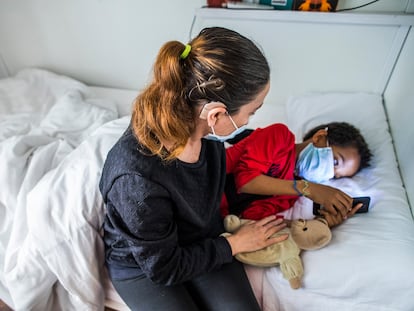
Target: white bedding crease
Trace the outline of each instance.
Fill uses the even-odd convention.
[[[55,284],[57,277],[52,271],[46,254],[40,252],[40,248],[56,238],[57,230],[49,235],[36,238],[31,226],[37,228],[46,224],[58,227],[56,223],[48,223],[52,215],[47,215],[38,223],[32,224],[34,218],[42,208],[40,200],[31,198],[30,193],[42,179],[58,167],[66,156],[75,150],[92,132],[105,123],[118,117],[115,104],[108,100],[95,98],[85,85],[69,78],[38,69],[27,69],[8,79],[0,80],[0,159],[0,185],[0,205],[1,211],[0,224],[0,267],[1,297],[16,310],[52,310],[58,301],[53,294],[59,293]],[[65,208],[68,202],[64,201],[54,208]],[[45,200],[52,189],[47,189]]]
[[[113,101],[99,99],[92,90],[79,82],[40,69],[28,69],[11,78],[0,81],[0,207],[0,298],[17,310],[103,310],[105,297],[103,264],[104,258],[102,241],[100,233],[104,215],[104,209],[98,186],[102,167],[107,153],[129,124],[129,115],[119,119]],[[355,216],[333,230],[333,238],[329,245],[319,250],[302,252],[305,273],[301,290],[293,290],[282,276],[279,267],[263,269],[246,266],[247,272],[263,311],[372,311],[414,311],[414,225],[399,175],[380,95],[353,93],[331,93],[326,94],[308,94],[290,98],[286,106],[287,123],[298,139],[310,128],[323,122],[348,121],[360,128],[374,154],[371,167],[362,171],[352,178],[330,181],[329,184],[339,187],[355,196],[368,195],[372,197],[370,213]],[[310,200],[302,198],[285,215],[289,218],[312,218],[312,205]]]

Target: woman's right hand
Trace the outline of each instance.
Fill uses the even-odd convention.
[[[264,218],[258,221],[250,221],[242,225],[236,233],[226,237],[231,247],[233,256],[239,253],[246,252],[250,252],[258,250],[287,239],[288,234],[284,234],[276,237],[271,236],[286,227],[286,225],[283,221],[283,219],[278,219],[273,215]]]

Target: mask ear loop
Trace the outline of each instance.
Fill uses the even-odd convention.
[[[331,146],[329,144],[328,131],[328,127],[325,127],[325,130],[327,133],[326,139],[327,143],[327,147]]]
[[[213,126],[210,126],[210,130],[211,129],[213,135],[216,135],[215,131]]]
[[[236,130],[240,129],[239,128],[236,123],[235,123],[233,119],[228,112],[227,110],[226,113],[232,123]]]

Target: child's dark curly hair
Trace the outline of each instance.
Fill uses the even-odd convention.
[[[303,139],[304,141],[312,137],[317,131],[321,129],[328,128],[328,137],[329,145],[333,146],[332,145],[344,147],[355,147],[358,151],[360,155],[361,159],[360,164],[358,171],[361,169],[369,166],[372,154],[365,140],[358,129],[352,125],[346,122],[330,122],[332,123],[323,124],[316,127],[312,129],[306,133]]]

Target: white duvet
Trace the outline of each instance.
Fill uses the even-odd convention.
[[[98,185],[101,169],[107,153],[129,124],[129,117],[118,118],[113,103],[97,99],[82,83],[43,71],[29,70],[21,73],[14,79],[0,81],[0,176],[1,180],[0,197],[0,282],[0,297],[18,310],[104,310],[103,248],[100,232],[104,211]],[[355,216],[333,231],[333,240],[322,250],[302,252],[305,273],[302,289],[292,290],[277,268],[262,269],[245,266],[256,294],[265,311],[325,310],[346,311],[414,311],[414,225],[399,175],[380,96],[369,94],[311,94],[289,99],[286,113],[289,126],[300,138],[304,131],[322,122],[345,121],[351,122],[361,129],[374,154],[371,168],[364,170],[352,179],[343,179],[330,182],[355,196],[371,195],[372,208],[368,214]],[[311,217],[311,201],[301,198],[286,217]]]
[[[0,234],[0,297],[17,310],[42,310],[77,309],[92,309],[83,301],[95,303],[102,300],[102,291],[89,286],[100,274],[93,271],[88,272],[90,268],[100,269],[92,260],[80,275],[84,280],[79,280],[77,268],[81,269],[83,262],[79,260],[91,254],[88,244],[83,255],[83,244],[92,243],[92,230],[83,228],[70,213],[77,207],[80,214],[86,213],[82,204],[74,206],[78,194],[72,193],[73,197],[67,197],[63,188],[56,191],[51,186],[61,187],[60,182],[45,185],[45,181],[56,173],[69,155],[77,151],[78,146],[84,141],[99,127],[118,116],[115,104],[107,100],[95,98],[86,86],[77,81],[42,70],[28,69],[9,79],[0,80],[0,225],[1,229]],[[85,171],[68,170],[78,174],[70,183],[80,182]],[[65,221],[72,224],[71,231],[62,233],[63,228],[61,224]],[[76,297],[76,292],[72,292],[72,287],[91,298]],[[73,274],[77,283],[67,283],[67,277]],[[91,192],[91,188],[85,187],[85,191]],[[95,279],[89,279],[89,275],[95,275]],[[76,303],[80,303],[81,308],[76,308]],[[61,200],[53,201],[58,196]],[[88,168],[94,164],[89,162]],[[102,213],[94,213],[94,217]],[[100,222],[97,218],[95,225]]]

